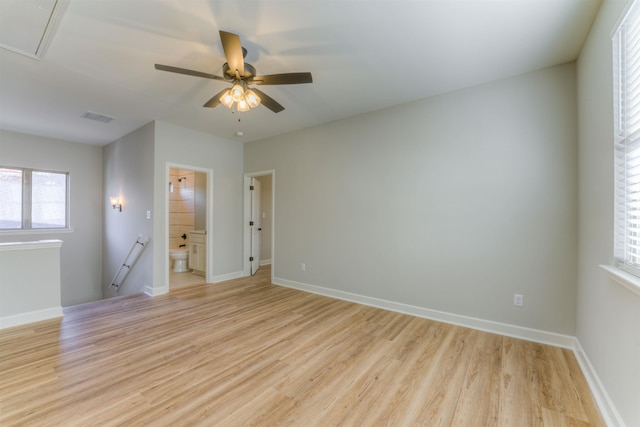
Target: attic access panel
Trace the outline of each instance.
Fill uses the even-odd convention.
[[[35,59],[40,59],[52,37],[67,0],[0,0],[0,47],[16,52]]]

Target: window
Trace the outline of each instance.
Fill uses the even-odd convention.
[[[614,109],[616,178],[615,193],[615,258],[621,267],[640,277],[640,11],[639,2],[635,1],[628,10],[613,37],[614,65]]]
[[[64,173],[23,168],[0,167],[0,230],[68,229],[68,186],[69,173]]]

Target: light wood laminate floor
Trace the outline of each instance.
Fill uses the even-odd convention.
[[[169,272],[169,279],[170,289],[172,289],[183,286],[188,285],[200,284],[206,282],[205,277],[195,274],[191,271],[177,273],[170,269]]]
[[[130,296],[67,308],[63,320],[47,321],[0,331],[0,426],[87,426],[91,425],[156,426],[200,425],[205,426],[413,426],[604,426],[572,351],[436,322],[271,285],[268,265],[253,278],[240,279],[213,285],[193,285],[174,289],[167,295],[151,298],[144,295]]]

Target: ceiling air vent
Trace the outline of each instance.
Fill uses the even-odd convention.
[[[114,120],[114,117],[112,117],[97,113],[88,111],[81,116],[88,119],[97,121],[105,123],[109,123],[110,121]]]

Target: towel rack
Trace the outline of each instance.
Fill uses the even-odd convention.
[[[123,283],[131,269],[146,246],[149,240],[149,236],[142,239],[142,235],[138,235],[130,250],[122,264],[111,282],[111,286],[115,286],[117,294],[120,287]]]

